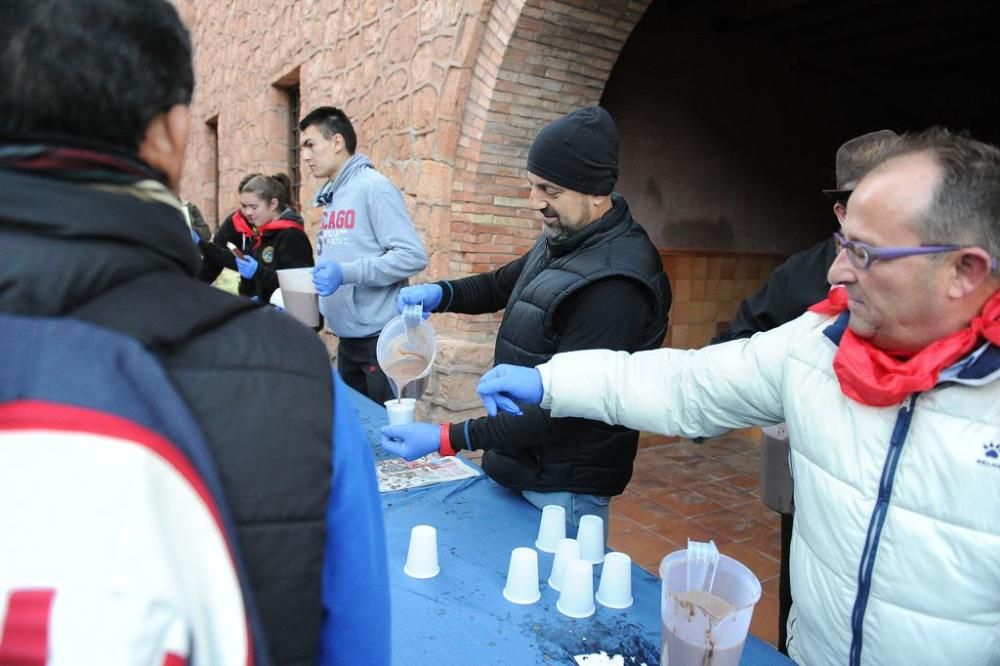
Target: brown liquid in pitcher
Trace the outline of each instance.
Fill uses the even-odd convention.
[[[406,386],[422,374],[429,364],[429,360],[425,356],[394,350],[394,359],[383,369],[385,373],[392,381],[397,398],[404,394]]]
[[[685,641],[667,627],[666,623],[662,621],[661,662],[665,666],[738,666],[745,643],[745,639],[737,644],[720,649],[715,646],[710,632],[706,632],[703,643],[695,644]],[[676,602],[681,609],[688,609],[689,619],[694,617],[696,607],[719,619],[735,611],[736,607],[721,597],[702,590],[693,590],[676,595]]]

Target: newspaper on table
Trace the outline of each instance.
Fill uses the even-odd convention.
[[[410,462],[400,458],[383,459],[376,462],[377,479],[380,492],[390,492],[404,489],[420,487],[445,482],[475,477],[482,473],[453,456],[441,457],[436,452]]]

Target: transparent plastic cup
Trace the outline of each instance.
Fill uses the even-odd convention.
[[[761,595],[761,586],[753,572],[741,563],[725,555],[719,555],[715,578],[710,591],[699,589],[689,590],[687,580],[688,550],[681,550],[669,554],[662,560],[659,571],[662,582],[661,607],[661,663],[667,666],[738,666],[749,628],[754,608]]]
[[[312,279],[312,267],[301,268],[283,269],[277,271],[279,285],[281,292],[284,310],[306,325],[313,328],[319,326],[320,318],[318,306],[318,297]]]
[[[437,347],[436,337],[433,327],[426,321],[421,319],[408,328],[402,316],[397,316],[389,321],[383,328],[377,341],[376,354],[379,365],[386,374],[397,397],[419,399],[426,389],[436,355]]]
[[[410,538],[407,558],[404,568],[404,573],[411,577],[421,579],[431,578],[437,575],[440,571],[438,560],[436,529],[429,525],[417,525],[412,528]]]
[[[559,540],[566,537],[566,526],[565,509],[558,505],[545,505],[542,511],[538,532],[535,544],[536,548],[546,553],[554,553]]]
[[[633,603],[631,588],[631,559],[627,554],[615,552],[605,554],[598,591],[595,596],[598,603],[608,608],[615,609],[624,609],[630,607]]]
[[[589,514],[581,516],[576,538],[580,543],[582,551],[582,559],[596,565],[603,561],[605,554],[604,529],[603,519],[599,516]]]
[[[538,558],[535,550],[525,547],[519,547],[512,550],[506,583],[502,595],[509,601],[516,604],[526,605],[536,603],[540,598],[538,567]]]
[[[415,423],[415,412],[416,400],[412,398],[403,398],[401,399],[393,399],[383,402],[387,412],[388,421],[389,425],[405,425]]]
[[[557,591],[561,590],[568,564],[581,559],[581,549],[578,541],[570,538],[563,538],[558,541],[556,546],[554,559],[548,582],[549,587]]]
[[[563,587],[556,605],[560,613],[575,618],[587,618],[595,613],[593,579],[593,565],[583,560],[577,560],[569,563],[563,583]]]

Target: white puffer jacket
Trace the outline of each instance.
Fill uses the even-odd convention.
[[[791,582],[794,605],[788,621],[790,656],[803,665],[885,664],[974,666],[1000,663],[1000,380],[1000,348],[988,345],[941,375],[954,379],[894,407],[868,408],[843,396],[831,363],[845,322],[808,313],[789,324],[751,338],[693,351],[662,349],[630,355],[599,350],[560,354],[540,368],[545,389],[543,404],[556,416],[580,416],[648,431],[692,437],[716,435],[733,428],[787,422],[790,440],[796,514],[791,554]]]

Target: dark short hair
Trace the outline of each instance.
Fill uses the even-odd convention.
[[[1000,257],[1000,148],[972,139],[967,133],[955,133],[939,126],[919,133],[904,135],[877,171],[890,168],[889,160],[903,156],[922,153],[930,156],[941,170],[941,177],[931,202],[914,228],[924,243],[969,245],[981,247],[994,257]]]
[[[317,126],[323,137],[330,140],[335,134],[339,134],[343,137],[348,153],[353,155],[357,145],[357,137],[352,124],[344,112],[338,108],[330,106],[324,106],[313,109],[299,122],[299,129],[304,130],[312,126]]]
[[[152,118],[177,104],[190,104],[194,83],[189,35],[172,4],[165,0],[1,0],[0,5],[0,121],[0,139],[20,141],[27,140],[76,139],[105,145],[135,153]]]

